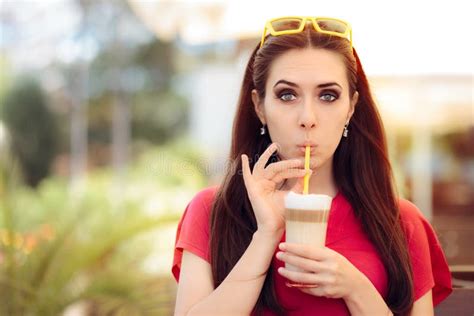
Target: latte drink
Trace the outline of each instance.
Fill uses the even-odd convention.
[[[332,201],[332,197],[327,195],[315,194],[300,194],[290,191],[285,197],[286,236],[286,241],[290,243],[309,244],[318,247],[325,247],[327,224]],[[300,269],[289,264],[285,264],[287,269],[293,271],[301,271]]]

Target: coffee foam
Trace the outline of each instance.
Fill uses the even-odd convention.
[[[331,206],[332,201],[332,197],[327,195],[319,194],[300,194],[290,191],[285,197],[285,207],[295,209],[303,209],[308,210],[325,209],[329,210]]]

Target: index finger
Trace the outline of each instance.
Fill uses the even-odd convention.
[[[246,154],[242,154],[241,156],[242,166],[242,170],[244,182],[246,186],[247,188],[248,186],[248,179],[250,178],[251,174],[248,158]]]
[[[262,172],[269,158],[270,158],[274,151],[278,149],[278,145],[276,143],[272,143],[264,152],[257,161],[254,166],[254,173],[255,171],[260,172]]]

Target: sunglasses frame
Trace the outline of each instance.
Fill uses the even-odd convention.
[[[320,17],[298,16],[286,16],[284,17],[280,17],[269,20],[265,23],[264,32],[263,30],[261,41],[260,48],[263,46],[265,39],[266,34],[268,30],[272,36],[277,36],[281,35],[294,34],[302,32],[306,26],[307,21],[311,21],[313,26],[316,31],[322,33],[330,35],[336,36],[350,40],[351,49],[352,51],[352,29],[351,25],[347,22],[343,20],[335,18],[327,17]],[[272,23],[280,20],[301,20],[300,25],[298,29],[290,30],[275,31],[272,25]],[[338,22],[343,24],[347,27],[344,33],[332,31],[323,30],[318,26],[318,21],[329,21],[327,20]]]

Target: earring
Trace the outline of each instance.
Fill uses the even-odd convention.
[[[263,125],[260,129],[260,135],[264,135],[266,133],[265,129],[265,125]]]
[[[348,129],[347,128],[349,124],[348,123],[344,126],[343,137],[346,137],[347,139],[348,135]]]

